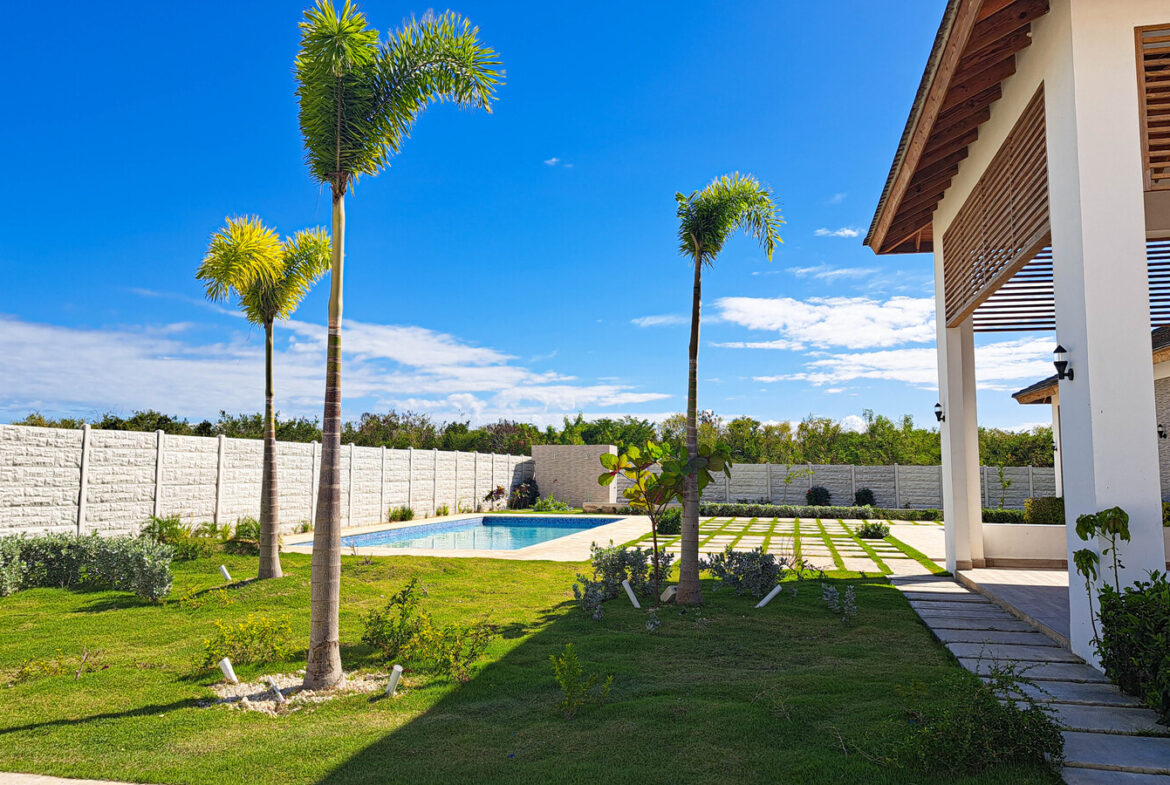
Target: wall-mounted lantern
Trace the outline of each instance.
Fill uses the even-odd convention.
[[[936,403],[933,408],[934,414],[938,422],[942,422],[945,421],[945,415],[941,403]]]
[[[1161,439],[1166,439],[1168,434],[1167,435],[1167,430],[1164,424],[1158,422],[1157,429],[1158,437]]]
[[[1068,353],[1062,345],[1058,345],[1054,351],[1054,365],[1057,371],[1058,380],[1073,380],[1074,376],[1073,370],[1068,367]]]

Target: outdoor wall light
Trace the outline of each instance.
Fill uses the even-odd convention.
[[[1073,370],[1068,367],[1068,353],[1062,345],[1058,345],[1054,351],[1054,365],[1057,371],[1058,380],[1065,380],[1063,379],[1073,380],[1074,376]]]
[[[1163,439],[1167,439],[1167,430],[1164,424],[1158,423],[1157,427],[1157,431],[1159,438]]]
[[[945,421],[945,415],[941,403],[936,403],[933,408],[934,414],[938,422],[942,422]]]

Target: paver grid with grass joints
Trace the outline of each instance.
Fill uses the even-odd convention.
[[[1107,783],[1142,785],[1170,785],[1170,728],[1157,724],[1157,715],[1138,700],[1119,691],[1103,675],[1060,644],[948,576],[892,576],[891,581],[901,591],[926,625],[967,670],[986,678],[996,663],[1016,662],[1033,685],[1024,685],[1024,691],[1053,710],[1055,720],[1064,728],[1065,760],[1062,776],[1068,785],[1096,785]]]

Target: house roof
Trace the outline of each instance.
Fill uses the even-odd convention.
[[[878,254],[926,251],[933,249],[932,215],[966,154],[968,146],[978,138],[979,126],[990,117],[990,107],[1001,95],[1001,82],[1015,72],[1015,54],[1031,44],[1030,23],[1048,12],[1048,0],[948,0],[928,61],[865,242]]]
[[[1016,392],[1011,396],[1021,404],[1046,404],[1051,403],[1052,397],[1058,390],[1058,380],[1056,375],[1052,375]],[[1156,364],[1170,360],[1170,325],[1153,329],[1151,336],[1153,363]]]

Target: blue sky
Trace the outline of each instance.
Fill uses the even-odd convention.
[[[784,244],[769,264],[752,240],[736,237],[705,277],[699,406],[769,420],[855,416],[865,408],[930,423],[936,392],[931,259],[928,255],[878,257],[861,245],[941,15],[943,0],[914,0],[895,16],[882,3],[538,3],[471,1],[452,6],[471,18],[503,58],[508,76],[492,115],[439,106],[425,113],[390,170],[360,182],[348,202],[344,408],[347,416],[393,407],[427,411],[442,419],[559,421],[564,414],[661,416],[684,409],[690,269],[676,251],[674,197],[728,171],[750,171],[772,186],[785,214]],[[292,72],[301,2],[56,5],[49,36],[43,11],[28,3],[8,9],[10,38],[2,52],[9,110],[0,128],[8,184],[0,198],[7,229],[0,240],[1,290],[0,422],[37,409],[54,416],[150,408],[195,418],[262,408],[262,333],[231,313],[207,305],[193,276],[210,236],[228,215],[255,213],[284,233],[329,222],[329,198],[310,179],[302,159]],[[979,341],[980,423],[1008,427],[1044,421],[1047,411],[1011,402],[1009,392],[1049,373],[1051,335],[1023,333]],[[277,400],[283,414],[320,415],[328,284],[324,282],[278,332]],[[368,1],[359,5],[385,31],[428,6]]]

